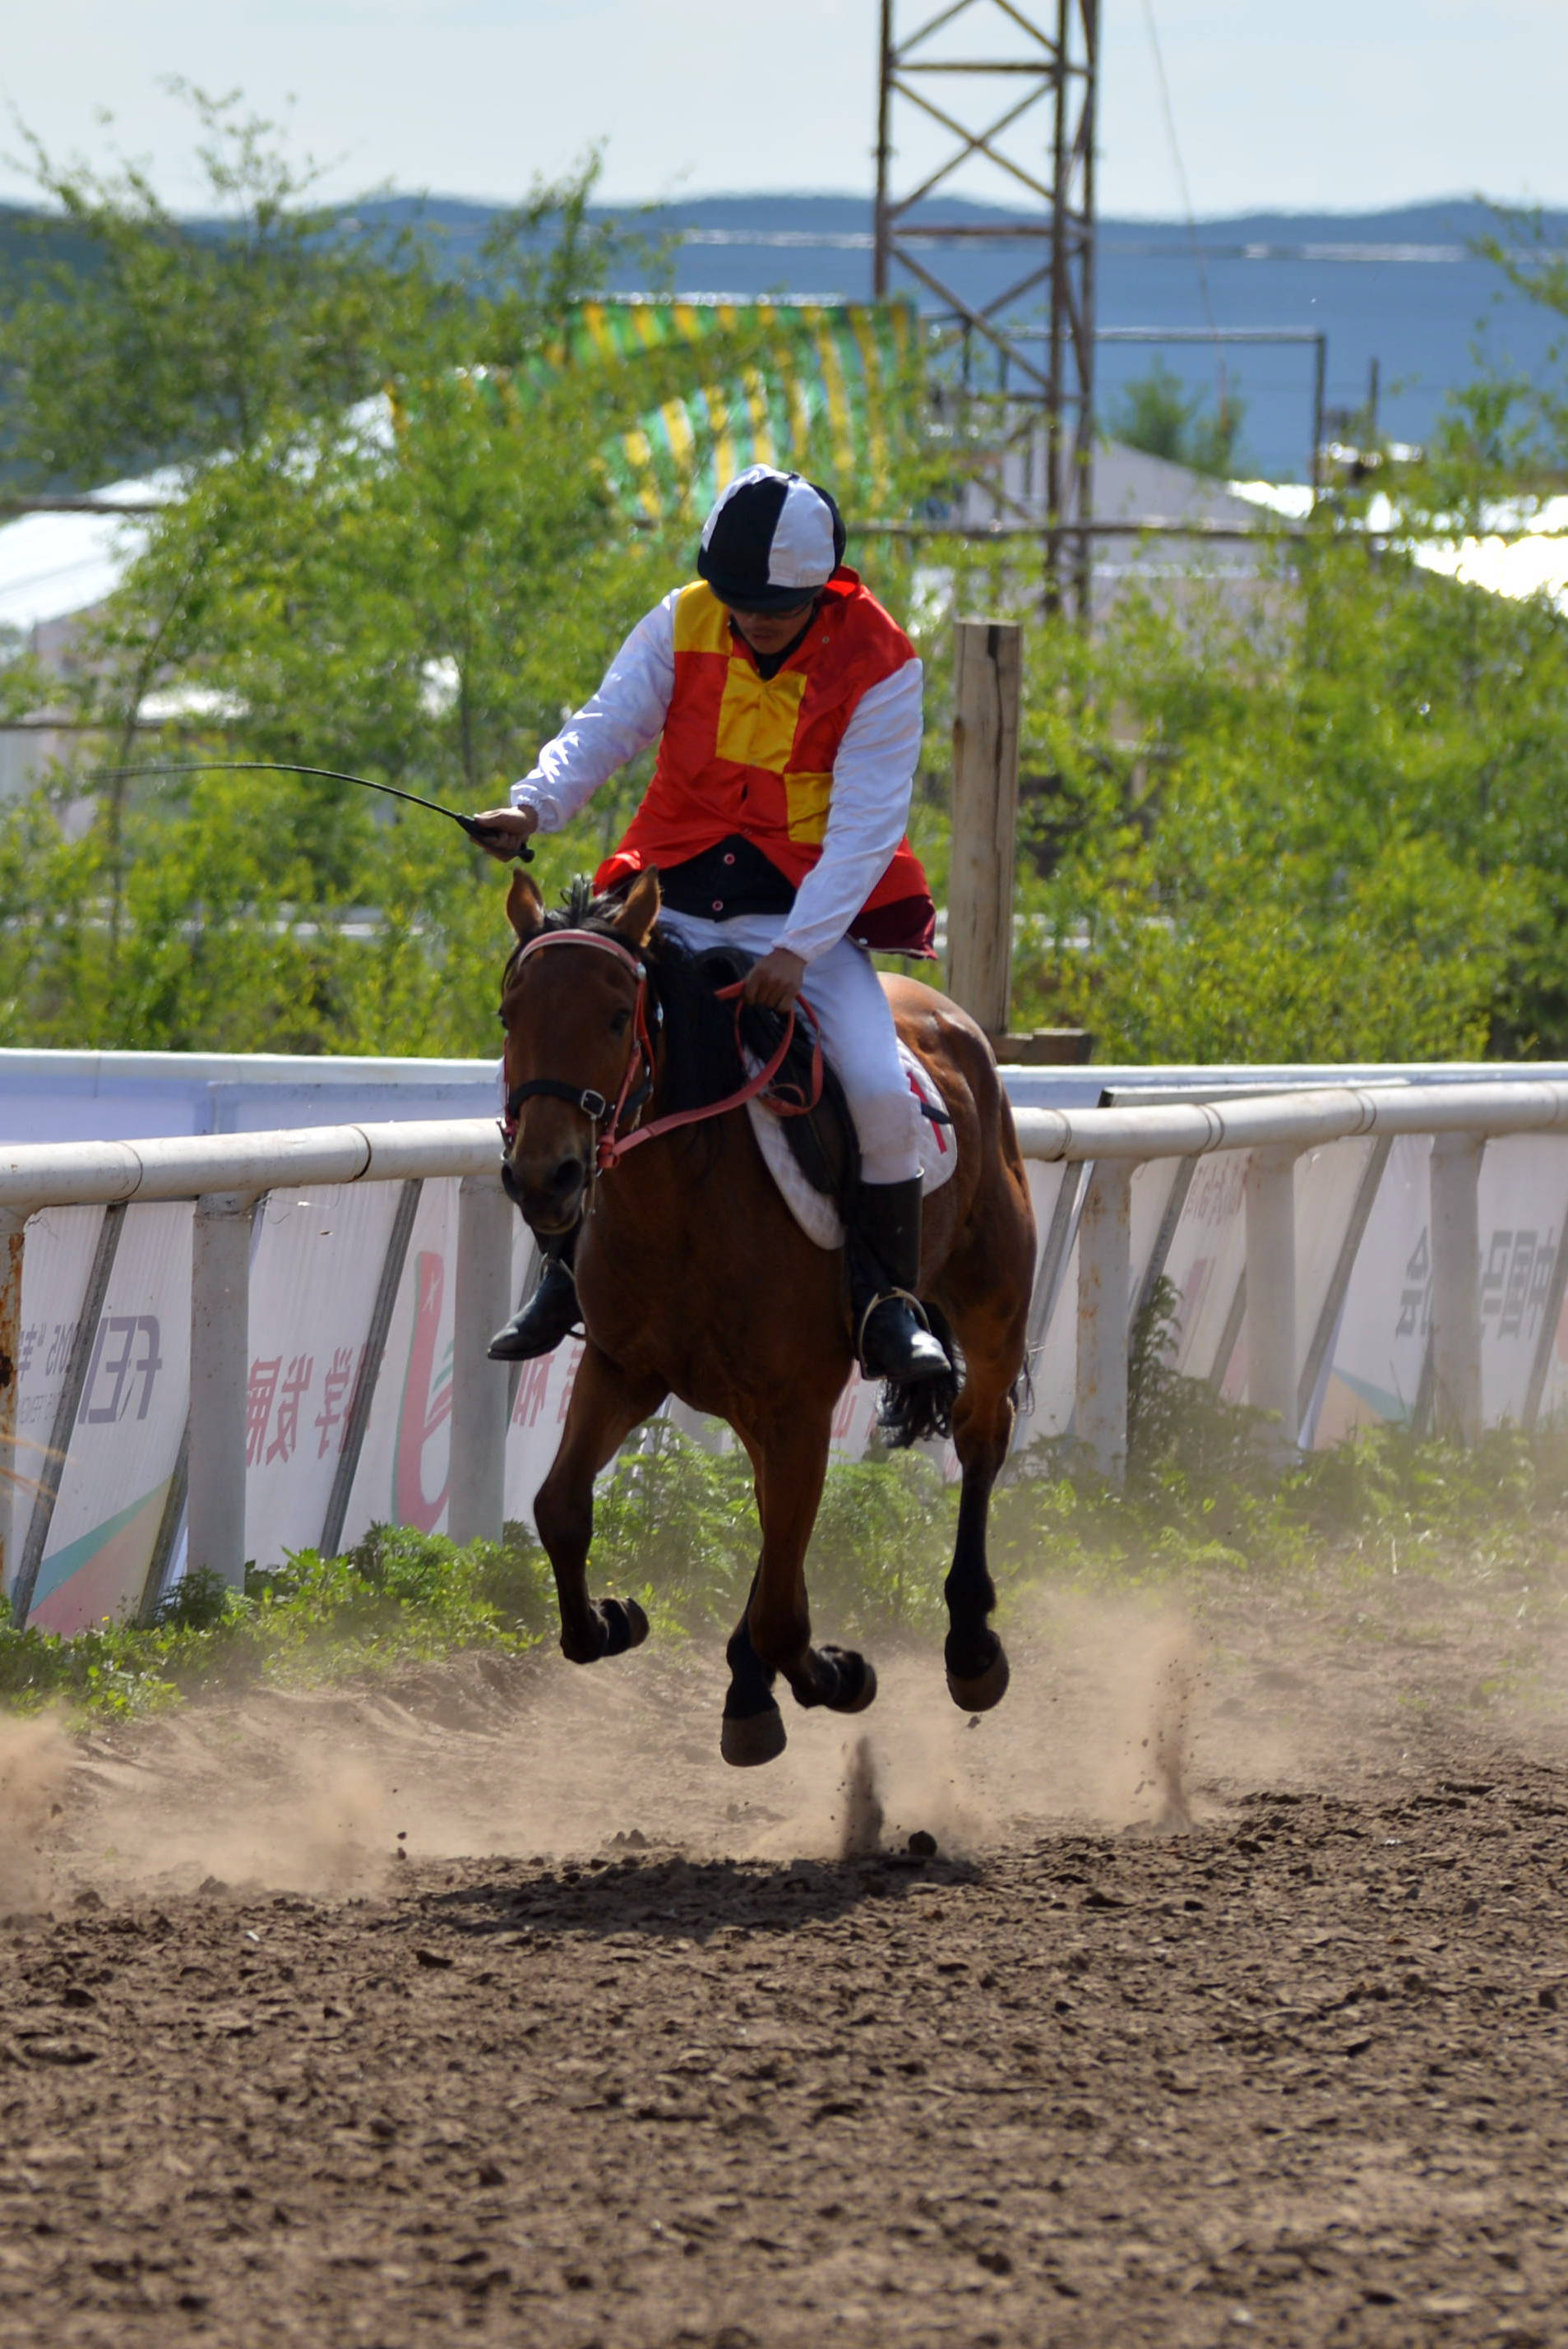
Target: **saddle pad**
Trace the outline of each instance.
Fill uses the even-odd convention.
[[[794,1155],[784,1130],[784,1122],[755,1100],[746,1105],[759,1147],[781,1195],[803,1230],[818,1247],[830,1250],[844,1245],[844,1224],[836,1204],[811,1185]],[[934,1123],[929,1111],[944,1112],[941,1098],[931,1077],[901,1040],[898,1050],[907,1080],[925,1112],[919,1120],[919,1143],[924,1195],[949,1182],[958,1164],[956,1133],[950,1124]]]

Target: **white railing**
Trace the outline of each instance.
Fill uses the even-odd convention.
[[[1246,1187],[1246,1288],[1249,1319],[1248,1401],[1276,1418],[1282,1447],[1295,1444],[1299,1410],[1294,1194],[1296,1161],[1313,1147],[1361,1136],[1434,1136],[1431,1173],[1432,1355],[1435,1415],[1439,1425],[1469,1441],[1480,1431],[1481,1381],[1480,1264],[1478,1194],[1482,1146],[1490,1137],[1568,1130],[1568,1082],[1522,1080],[1461,1085],[1345,1086],[1220,1102],[1065,1111],[1033,1108],[1013,1113],[1025,1157],[1093,1164],[1079,1225],[1076,1438],[1114,1475],[1126,1455],[1127,1415],[1127,1340],[1130,1319],[1130,1175],[1135,1164],[1244,1148],[1251,1154]]]
[[[16,1405],[25,1256],[29,1219],[48,1207],[194,1201],[190,1316],[187,1561],[237,1585],[244,1565],[252,1216],[260,1198],[279,1190],[459,1178],[449,1528],[457,1539],[500,1536],[512,1378],[485,1357],[485,1341],[512,1293],[517,1220],[498,1185],[495,1125],[480,1118],[121,1143],[42,1144],[0,1148],[0,1565],[14,1610],[24,1620],[81,1392],[87,1338],[79,1335],[55,1413],[42,1476],[18,1472]],[[1302,1154],[1353,1137],[1431,1136],[1431,1390],[1437,1423],[1469,1439],[1479,1430],[1481,1403],[1481,1279],[1477,1186],[1487,1138],[1568,1132],[1568,1082],[1523,1079],[1461,1084],[1345,1085],[1220,1101],[1069,1111],[1020,1108],[1014,1117],[1026,1158],[1088,1168],[1075,1204],[1077,1293],[1075,1436],[1114,1477],[1127,1451],[1128,1338],[1134,1306],[1130,1202],[1137,1166],[1244,1149],[1248,1401],[1274,1415],[1282,1446],[1297,1440],[1302,1368],[1297,1339],[1295,1173]],[[114,1246],[108,1216],[83,1299],[81,1330],[97,1326]],[[1036,1340],[1050,1318],[1067,1242],[1044,1237]],[[1558,1326],[1568,1252],[1556,1247],[1540,1309],[1547,1336]],[[389,1250],[383,1288],[388,1313],[402,1260]],[[1366,1216],[1345,1246],[1353,1261]]]

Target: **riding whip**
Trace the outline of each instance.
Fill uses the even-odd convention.
[[[465,815],[402,788],[349,773],[289,762],[201,761],[178,764],[95,771],[96,780],[116,780],[216,771],[264,771],[290,773],[351,783],[426,808],[458,824],[475,843],[481,845],[489,828],[477,818]],[[513,853],[524,862],[533,862],[533,850],[524,843]]]

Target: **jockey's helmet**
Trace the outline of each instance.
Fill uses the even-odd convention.
[[[734,610],[765,613],[805,605],[826,584],[842,561],[846,544],[845,525],[831,494],[800,476],[757,463],[741,473],[722,492],[704,524],[696,568],[721,601]]]

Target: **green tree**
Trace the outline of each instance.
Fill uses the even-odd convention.
[[[290,761],[369,774],[466,808],[502,798],[636,617],[691,566],[690,497],[714,437],[690,436],[685,474],[667,466],[658,512],[628,511],[622,451],[639,421],[691,388],[693,367],[742,388],[779,365],[778,328],[740,313],[691,350],[675,342],[584,357],[576,325],[628,240],[589,215],[592,166],[501,221],[468,273],[421,236],[367,240],[306,201],[310,173],[278,156],[274,133],[236,109],[195,98],[218,232],[173,222],[134,171],[100,179],[40,168],[100,257],[96,270],[34,285],[0,334],[20,444],[40,476],[67,463],[89,481],[121,461],[133,428],[154,456],[178,455],[172,495],[61,690],[88,734],[83,757],[35,804],[0,823],[0,1032],[6,1040],[146,1046],[469,1051],[491,1046],[502,876],[451,829],[338,787],[279,776],[125,777],[159,759],[133,721],[152,688],[182,703],[191,721],[171,756]],[[552,854],[559,867],[596,864],[641,779],[630,776]],[[886,463],[908,461],[901,402],[873,419]],[[62,842],[56,817],[96,811],[86,834]],[[822,459],[807,434],[796,460]]]
[[[1126,445],[1214,477],[1228,478],[1237,471],[1245,405],[1224,389],[1213,409],[1203,393],[1186,392],[1179,377],[1158,358],[1147,373],[1126,383],[1110,403],[1106,422],[1110,438]]]
[[[1568,627],[1544,602],[1514,602],[1456,585],[1328,521],[1302,543],[1280,542],[1261,582],[1243,597],[1192,585],[1178,605],[1147,594],[1125,596],[1092,640],[1064,626],[1039,631],[1031,646],[1025,761],[1032,774],[1024,892],[1040,945],[1026,971],[1027,1000],[1092,1027],[1106,1057],[1252,1061],[1474,1055],[1494,1050],[1560,1051],[1568,1046],[1562,971],[1568,853],[1555,812],[1568,785]]]

